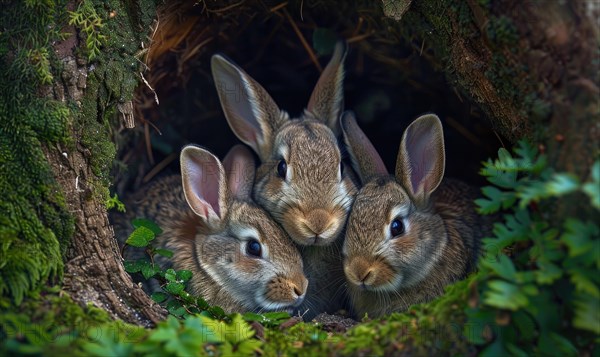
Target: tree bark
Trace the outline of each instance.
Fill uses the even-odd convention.
[[[443,68],[452,83],[481,107],[495,128],[512,142],[526,137],[540,144],[541,150],[546,152],[556,169],[570,172],[585,179],[590,173],[590,168],[597,154],[600,135],[599,77],[600,65],[598,54],[599,29],[597,24],[600,8],[596,3],[584,1],[492,1],[484,2],[472,0],[461,2],[433,1],[415,1],[407,13],[411,26],[416,22],[430,31],[419,33],[426,46],[432,45],[434,56],[427,56],[437,66]]]
[[[97,191],[100,181],[92,171],[90,160],[94,153],[81,144],[82,128],[78,127],[80,121],[74,120],[70,129],[71,142],[76,145],[63,147],[59,145],[44,148],[46,157],[54,173],[57,182],[62,189],[71,213],[75,219],[76,231],[66,254],[63,288],[74,300],[83,304],[92,304],[107,311],[113,318],[148,327],[165,318],[167,314],[164,309],[152,301],[146,293],[132,281],[131,277],[124,269],[121,256],[112,227],[109,222],[104,199]],[[88,98],[87,88],[88,68],[85,60],[74,55],[82,45],[74,28],[70,27],[71,36],[54,47],[63,67],[60,78],[56,78],[52,88],[45,88],[47,95],[63,102],[76,103],[81,111],[82,100],[91,100],[101,107],[98,112],[105,113],[108,107],[117,104],[108,102],[104,103],[96,98]],[[97,140],[110,140],[110,138],[98,132]],[[96,118],[87,119],[103,120],[101,114]]]

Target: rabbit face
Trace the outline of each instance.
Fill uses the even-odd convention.
[[[303,245],[327,245],[337,238],[345,223],[355,191],[355,187],[351,180],[343,173],[340,151],[332,131],[322,123],[312,120],[291,120],[276,134],[274,148],[269,160],[257,169],[257,180],[254,197],[258,203],[267,209],[284,228],[296,243]]]
[[[392,179],[381,178],[370,182],[359,191],[350,215],[343,252],[345,256],[344,271],[348,281],[357,288],[369,291],[385,291],[390,292],[414,285],[427,277],[433,267],[439,260],[447,239],[440,216],[417,209],[403,188]]]
[[[294,307],[301,304],[306,294],[308,282],[304,275],[302,259],[299,252],[283,229],[260,207],[251,202],[250,193],[254,178],[254,163],[251,153],[242,146],[233,147],[222,164],[215,156],[203,149],[193,146],[186,146],[181,153],[182,180],[185,199],[196,217],[195,225],[182,225],[174,236],[184,239],[173,239],[173,243],[179,246],[177,259],[189,265],[188,270],[202,272],[192,277],[191,293],[209,297],[212,303],[228,299],[238,310],[276,310]],[[190,250],[181,244],[191,244]],[[191,222],[187,218],[181,222]]]
[[[345,222],[355,189],[354,185],[343,171],[340,152],[335,134],[339,132],[339,117],[343,104],[342,84],[344,75],[343,64],[345,49],[343,44],[339,42],[329,63],[321,75],[310,98],[306,109],[299,119],[290,119],[287,113],[281,110],[264,88],[239,67],[220,55],[213,56],[211,63],[217,91],[228,123],[238,138],[252,148],[260,158],[261,163],[257,170],[257,183],[253,190],[253,196],[284,228],[296,243],[303,245],[327,245],[338,238]]]
[[[303,267],[300,255],[284,232],[262,209],[245,202],[233,202],[230,215],[237,218],[226,223],[223,230],[209,235],[204,239],[198,239],[195,246],[198,263],[217,285],[227,287],[229,293],[248,310],[278,310],[298,306],[303,302],[308,283],[303,273]]]

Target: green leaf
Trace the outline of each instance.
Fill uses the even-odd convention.
[[[597,298],[591,296],[583,293],[577,293],[573,299],[575,314],[573,321],[573,325],[577,328],[590,331],[596,334],[596,336],[600,335],[600,309]]]
[[[597,247],[594,242],[598,238],[600,231],[598,225],[591,223],[585,223],[577,219],[572,218],[568,218],[564,225],[565,232],[563,234],[560,239],[568,248],[570,258],[571,257],[576,257],[597,249]]]
[[[176,272],[174,269],[170,268],[168,269],[167,269],[164,275],[165,279],[170,282],[174,282],[177,280],[176,276]]]
[[[591,269],[586,269],[579,267],[568,271],[571,276],[571,281],[575,286],[576,291],[582,293],[586,293],[596,298],[600,299],[600,289],[598,288],[597,277],[597,272]]]
[[[181,283],[173,282],[169,282],[169,283],[165,285],[164,289],[168,292],[173,295],[177,295],[183,291],[184,287],[185,286]]]
[[[526,295],[521,292],[519,286],[500,280],[493,280],[487,283],[490,290],[485,291],[484,296],[484,302],[488,305],[503,309],[515,310],[528,305],[529,301]]]
[[[557,173],[552,176],[549,182],[546,183],[545,188],[549,195],[556,196],[560,196],[576,191],[579,187],[579,181],[577,177],[571,174],[567,173]]]
[[[482,192],[487,198],[482,198],[474,200],[478,207],[478,212],[482,214],[488,214],[498,212],[501,208],[505,209],[509,207],[513,204],[515,200],[515,196],[513,192],[508,192],[502,191],[497,188],[493,186],[486,186],[482,188]]]
[[[236,352],[240,355],[252,356],[256,355],[262,346],[263,342],[257,339],[248,339],[239,343],[237,346]]]
[[[539,270],[536,271],[536,279],[539,284],[550,284],[561,277],[563,271],[560,267],[556,265],[551,262],[544,259],[539,259],[537,263]]]
[[[591,205],[597,209],[600,209],[600,184],[594,182],[592,183],[588,183],[584,184],[582,189],[584,193],[586,193],[590,199]]]
[[[126,244],[136,247],[146,247],[149,243],[151,241],[155,238],[155,233],[149,229],[145,227],[137,227],[132,233],[126,241]]]
[[[161,303],[168,299],[168,295],[162,292],[155,292],[151,294],[151,296],[152,300],[158,303]]]
[[[192,277],[192,272],[188,270],[181,270],[176,272],[176,278],[178,281],[185,282],[189,281]]]
[[[213,316],[218,319],[222,319],[225,317],[225,313],[223,309],[217,306],[213,306],[209,308],[208,309],[207,311]]]
[[[490,257],[482,259],[481,264],[482,266],[487,267],[494,273],[500,277],[510,281],[515,280],[516,276],[516,271],[512,261],[505,255],[502,254],[496,259]]]
[[[143,227],[152,231],[155,235],[159,235],[163,232],[161,228],[154,222],[150,220],[142,218],[132,219],[132,223],[135,228],[138,228]]]
[[[153,264],[147,261],[145,261],[143,265],[141,270],[142,274],[146,280],[147,280],[156,275],[161,271],[159,267],[155,264]]]
[[[130,261],[128,260],[124,261],[124,267],[126,272],[131,273],[135,273],[140,272],[143,266],[144,262],[146,262],[146,260],[142,259],[141,259],[134,261]]]
[[[155,253],[164,257],[168,258],[172,258],[173,254],[173,252],[169,250],[158,248],[154,250]]]

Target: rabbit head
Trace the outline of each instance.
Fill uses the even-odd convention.
[[[404,132],[401,142],[394,177],[390,176],[377,152],[357,124],[352,113],[346,112],[341,119],[344,136],[354,165],[363,184],[356,197],[348,221],[343,251],[344,257],[344,270],[351,291],[392,292],[413,286],[427,278],[438,261],[448,239],[442,218],[431,209],[429,199],[440,183],[443,177],[445,162],[444,146],[442,126],[437,116],[431,114],[418,117]]]
[[[266,212],[251,201],[250,194],[254,176],[254,160],[251,153],[241,145],[234,147],[229,153],[222,164],[213,154],[201,148],[189,145],[181,151],[181,165],[183,189],[186,201],[199,220],[193,240],[193,248],[189,254],[195,259],[187,259],[197,266],[183,267],[193,271],[201,270],[204,274],[193,275],[192,292],[218,300],[220,296],[229,296],[244,310],[273,310],[290,308],[301,304],[305,296],[308,282],[304,275],[301,256],[291,240]],[[208,301],[217,304],[221,301]]]
[[[310,98],[307,108],[299,118],[290,119],[287,113],[279,108],[265,89],[238,66],[218,54],[212,57],[212,72],[223,109],[228,123],[238,138],[252,148],[260,158],[253,195],[256,201],[270,213],[284,228],[295,242],[301,245],[329,245],[339,236],[345,224],[356,188],[343,166],[342,157],[336,136],[339,131],[339,118],[343,103],[342,86],[344,71],[345,46],[339,42],[332,58],[320,77]]]

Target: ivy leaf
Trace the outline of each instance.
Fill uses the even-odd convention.
[[[138,247],[146,247],[149,243],[151,241],[155,238],[155,233],[151,230],[145,227],[141,226],[135,229],[128,238],[125,243],[131,246]]]
[[[134,261],[130,261],[128,260],[124,261],[124,267],[126,272],[131,273],[135,273],[140,272],[144,264],[144,262],[148,262],[144,259],[139,259]]]
[[[151,299],[157,303],[161,303],[167,300],[168,296],[168,295],[162,292],[155,292],[151,294]]]
[[[170,282],[175,282],[177,279],[175,270],[171,268],[170,268],[168,269],[167,269],[164,275],[165,279]]]
[[[169,283],[165,285],[164,289],[168,292],[173,295],[177,295],[183,291],[184,287],[185,286],[181,283],[173,282],[169,282]]]
[[[159,235],[163,232],[161,228],[154,222],[150,220],[142,218],[132,219],[132,223],[135,228],[138,228],[143,227],[152,231],[155,235]]]
[[[185,282],[189,281],[192,277],[192,272],[188,270],[181,270],[176,272],[176,278],[178,281]]]
[[[153,264],[147,261],[145,261],[143,265],[141,270],[142,274],[146,280],[151,279],[149,278],[153,277],[159,273],[160,273],[160,268],[155,264]]]
[[[167,258],[172,258],[173,256],[173,252],[169,250],[158,248],[153,251],[157,254]]]

